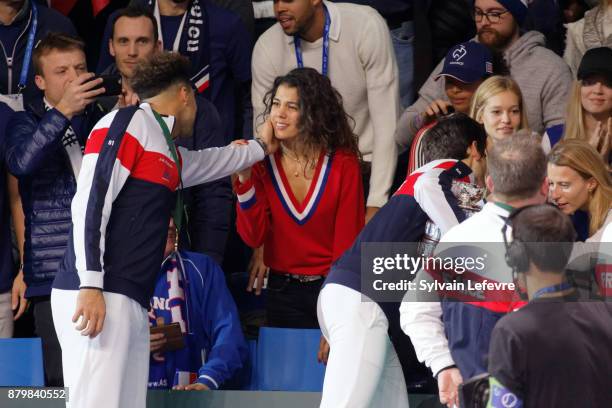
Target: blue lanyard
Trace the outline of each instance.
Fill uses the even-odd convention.
[[[542,288],[535,292],[534,296],[533,294],[533,299],[535,299],[542,296],[542,295],[550,293],[561,292],[572,288],[571,284],[567,282],[563,283]]]
[[[321,71],[322,75],[327,76],[328,70],[329,46],[330,17],[328,12],[327,7],[324,6],[325,14],[325,20],[323,38],[322,63],[322,69]],[[300,38],[297,34],[294,38],[294,43],[297,62],[298,68],[303,68],[304,66],[300,42]]]
[[[20,78],[18,85],[18,92],[21,93],[26,86],[27,78],[34,44],[37,26],[37,7],[34,0],[30,2],[32,9],[32,25],[30,30],[28,36],[27,44],[21,71]]]

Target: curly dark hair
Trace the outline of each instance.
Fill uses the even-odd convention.
[[[145,61],[137,66],[131,79],[130,83],[133,89],[142,100],[158,95],[170,87],[177,84],[181,84],[191,88],[190,76],[191,66],[190,62],[188,58],[177,53],[171,52],[159,52],[152,55]]]
[[[348,150],[361,158],[358,146],[358,140],[349,121],[354,122],[344,110],[341,96],[336,89],[332,87],[331,82],[327,77],[322,75],[312,68],[297,68],[284,75],[276,78],[272,87],[264,97],[265,110],[262,116],[267,117],[271,111],[273,99],[279,86],[283,85],[297,89],[299,97],[299,109],[300,117],[299,130],[305,146],[312,149],[321,148],[331,152],[341,149]],[[259,120],[263,122],[261,115]]]

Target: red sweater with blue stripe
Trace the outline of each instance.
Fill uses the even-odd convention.
[[[298,202],[292,191],[280,161],[281,153],[266,157],[264,161],[253,167],[251,178],[244,183],[236,182],[235,188],[238,195],[237,224],[238,232],[246,244],[254,248],[264,245],[264,263],[273,270],[302,275],[327,275],[331,265],[351,244],[364,225],[364,203],[362,181],[358,159],[354,154],[344,151],[337,151],[329,154],[322,153],[317,163],[314,176],[306,196],[302,202]]]

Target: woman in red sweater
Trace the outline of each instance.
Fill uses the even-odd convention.
[[[327,77],[310,68],[298,68],[276,79],[272,88],[265,96],[265,126],[272,129],[280,144],[279,150],[251,168],[239,173],[234,187],[238,195],[237,230],[246,244],[255,249],[264,244],[264,262],[269,268],[267,302],[268,326],[280,327],[318,328],[316,303],[319,291],[332,263],[350,246],[364,224],[364,204],[358,145],[342,105],[342,99]],[[255,277],[261,282],[265,274],[254,269]]]

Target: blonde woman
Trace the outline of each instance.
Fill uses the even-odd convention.
[[[604,46],[607,47],[612,47],[612,0],[600,0],[598,6],[586,12],[584,18],[576,22],[567,25],[567,33],[566,46],[564,54],[564,59],[570,67],[575,77],[581,60],[586,51],[590,49]]]
[[[612,222],[612,179],[606,165],[596,150],[585,141],[574,139],[568,139],[560,142],[553,148],[548,157],[548,173],[550,198],[559,209],[568,215],[572,215],[580,210],[588,214],[588,241],[599,242],[606,226]],[[579,231],[580,226],[576,226]]]
[[[574,84],[569,103],[564,134],[564,139],[577,139],[586,141],[597,150],[608,165],[612,157],[610,153],[612,134],[612,49],[605,47],[600,47],[586,52],[578,71],[578,80]]]
[[[472,98],[470,110],[470,116],[479,123],[483,124],[487,134],[493,141],[502,139],[512,134],[518,130],[528,128],[527,117],[524,107],[524,103],[521,91],[518,85],[512,78],[505,76],[493,76],[484,81],[479,87]]]

